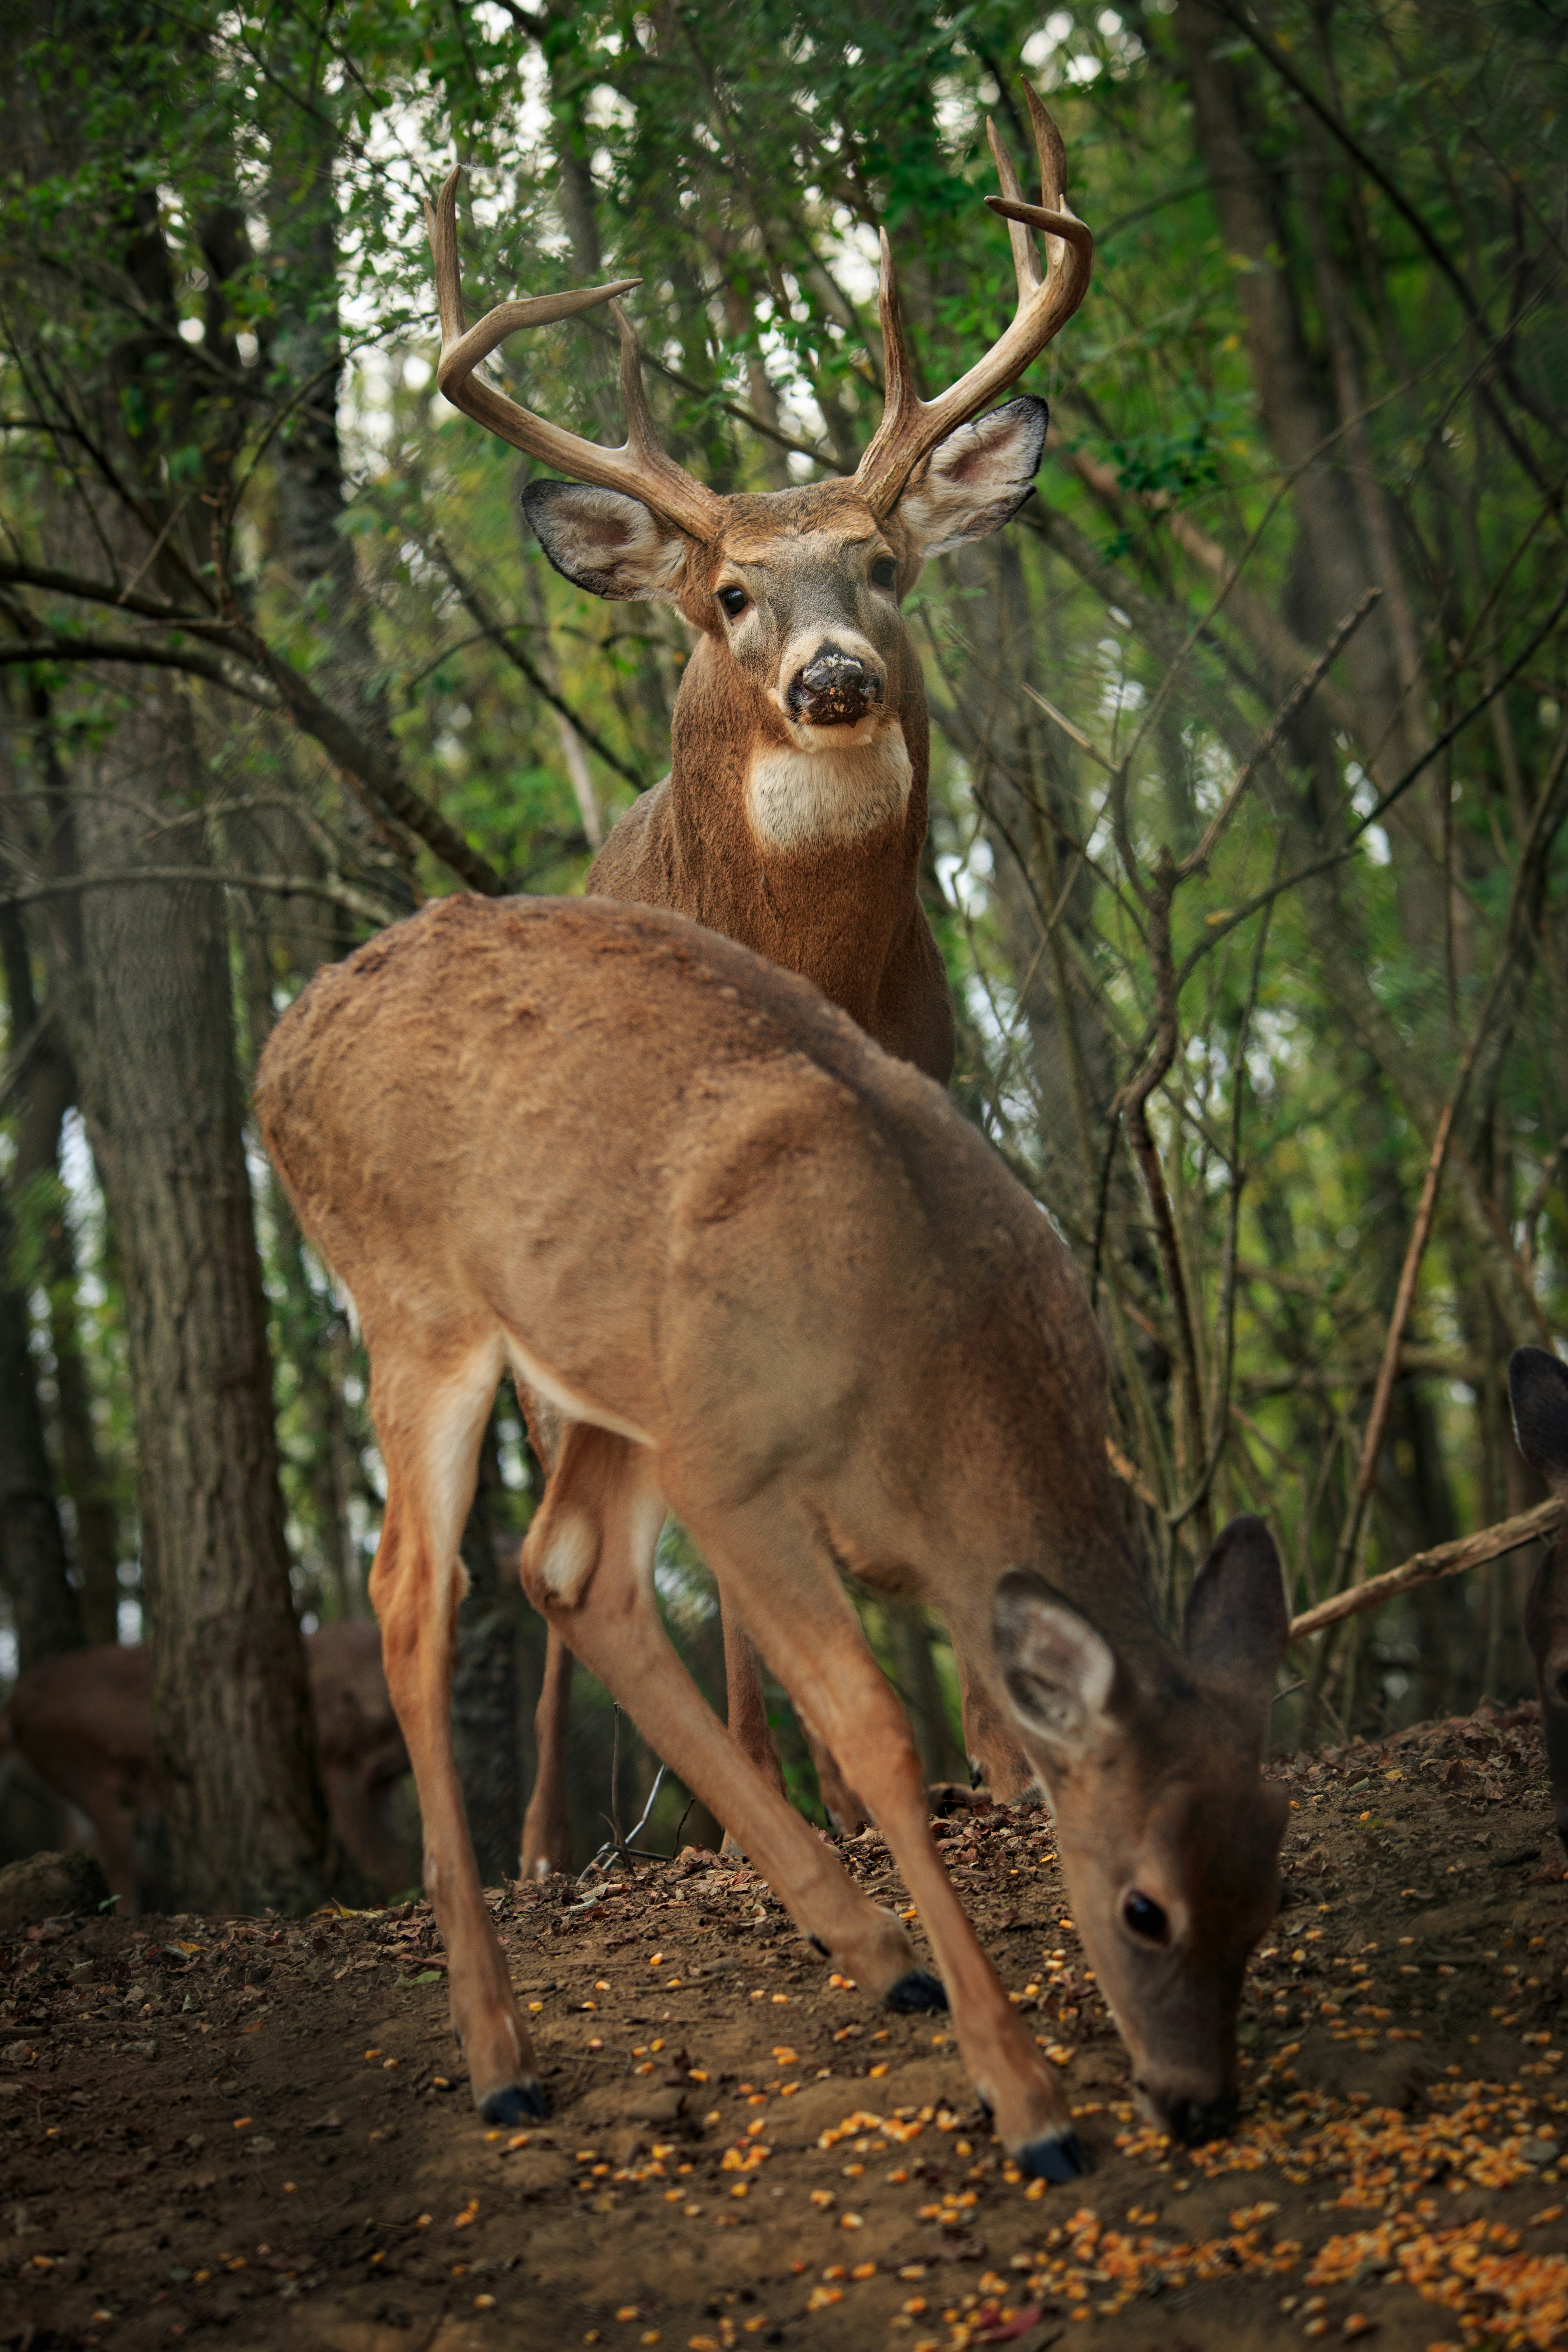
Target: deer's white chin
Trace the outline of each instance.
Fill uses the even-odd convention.
[[[876,731],[866,735],[870,719],[852,728],[794,728],[795,738],[814,738],[809,749],[772,745],[752,751],[745,778],[745,805],[752,833],[763,846],[794,850],[858,838],[904,818],[913,773],[901,727],[878,713]]]

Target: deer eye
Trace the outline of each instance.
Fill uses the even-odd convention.
[[[1134,1890],[1125,1896],[1122,1907],[1123,1919],[1130,1932],[1142,1940],[1152,1943],[1164,1942],[1168,1934],[1168,1918],[1162,1906],[1140,1892]]]
[[[734,618],[744,610],[749,601],[745,589],[738,585],[730,585],[718,591],[717,600],[727,615]]]
[[[870,576],[873,584],[880,588],[890,589],[897,583],[897,565],[893,559],[884,557],[877,560],[871,566]]]

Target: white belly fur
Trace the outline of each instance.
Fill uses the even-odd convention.
[[[746,778],[745,797],[748,818],[755,836],[764,846],[796,849],[820,843],[852,839],[903,818],[913,774],[901,730],[894,725],[868,745],[807,751],[773,745],[752,753]]]

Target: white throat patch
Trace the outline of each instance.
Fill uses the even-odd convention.
[[[902,818],[910,795],[913,771],[900,727],[889,727],[869,744],[809,751],[773,745],[752,753],[745,780],[745,805],[753,834],[764,847],[804,848],[817,843],[850,840]]]

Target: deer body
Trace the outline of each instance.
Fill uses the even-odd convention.
[[[139,1907],[136,1837],[160,1798],[149,1650],[140,1644],[98,1644],[43,1661],[19,1679],[0,1718],[0,1748],[9,1743],[49,1790],[86,1818],[110,1886],[128,1914]],[[407,1886],[412,1861],[391,1820],[390,1793],[410,1767],[382,1668],[379,1636],[368,1622],[343,1620],[305,1635],[306,1656],[323,1780],[333,1833],[356,1867],[388,1895]]]
[[[1198,2128],[1235,2090],[1234,2014],[1246,1953],[1276,1909],[1282,1804],[1258,1782],[1258,1753],[1286,1622],[1278,1561],[1257,1524],[1227,1529],[1196,1589],[1187,1660],[1160,1635],[1128,1555],[1104,1455],[1104,1361],[1082,1287],[1046,1218],[942,1094],[794,978],[680,919],[603,901],[441,901],[316,978],[268,1042],[258,1087],[262,1129],[305,1229],[354,1296],[372,1360],[372,1404],[387,1472],[387,1511],[373,1578],[389,1681],[420,1788],[427,1881],[449,1952],[452,2006],[481,2111],[497,2122],[542,2111],[531,2047],[479,1892],[453,1768],[447,1706],[460,1536],[486,1413],[504,1367],[549,1401],[562,1428],[555,1468],[522,1551],[528,1594],[682,1779],[731,1824],[805,1935],[893,2007],[952,2004],[964,2059],[1008,2146],[1031,2168],[1063,2179],[1081,2162],[1057,2081],[998,1987],[937,1858],[908,1721],[867,1645],[839,1574],[937,1607],[1051,1792],[1079,1926],[1131,2046],[1143,2094],[1173,2129]],[[856,1891],[836,1858],[706,1708],[664,1634],[652,1597],[653,1547],[668,1510],[679,1514],[806,1723],[874,1810],[926,1928],[943,1985],[920,1969],[902,1925]]]
[[[673,711],[670,774],[620,820],[590,872],[590,892],[678,911],[806,976],[885,1048],[944,1083],[953,1065],[954,1024],[943,966],[917,894],[926,830],[929,750],[923,683],[900,604],[929,556],[1002,527],[1026,497],[1045,443],[1045,404],[1020,398],[980,416],[1063,325],[1087,289],[1093,239],[1066,206],[1063,143],[1032,88],[1025,84],[1040,166],[1043,204],[1025,204],[1012,163],[991,131],[1003,194],[986,202],[1008,221],[1018,296],[1015,320],[978,364],[930,404],[916,394],[885,235],[879,301],[888,398],[885,415],[852,479],[723,499],[685,473],[659,446],[642,383],[636,338],[614,298],[637,281],[503,303],[469,329],[460,289],[454,173],[427,215],[442,329],[439,389],[480,424],[573,480],[530,482],[523,507],[552,562],[575,583],[605,597],[672,601],[699,636]],[[610,300],[620,331],[626,445],[610,451],[559,429],[503,395],[475,370],[510,334]],[[540,1769],[523,1832],[524,1874],[566,1864],[565,1756],[569,1671],[552,1641],[537,1721]],[[756,1761],[778,1775],[759,1681],[741,1628],[726,1623],[731,1720],[748,1724]],[[1022,1760],[984,1714],[965,1710],[996,1793],[1016,1792]],[[525,1397],[536,1444],[554,1474],[552,1415]],[[1049,269],[1043,269],[1030,231],[1046,232]]]

